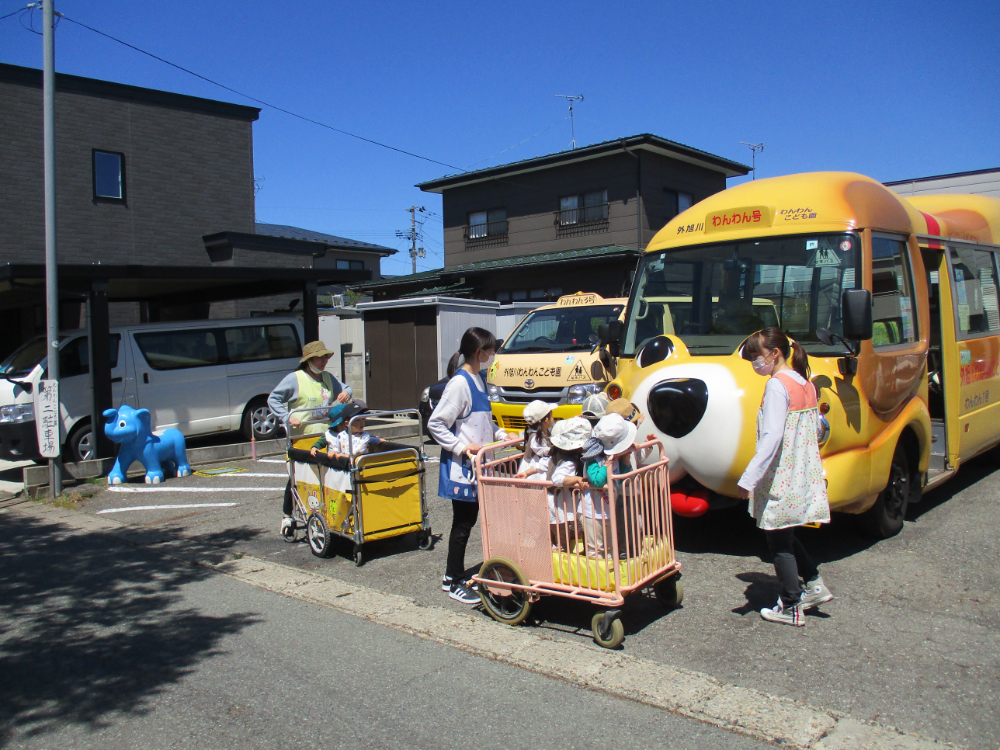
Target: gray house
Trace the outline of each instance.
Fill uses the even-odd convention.
[[[726,187],[727,178],[749,174],[748,166],[653,135],[641,134],[499,166],[435,179],[418,185],[423,191],[442,194],[444,234],[444,270],[360,285],[378,300],[419,293],[425,288],[441,293],[505,301],[552,299],[562,293],[584,290],[615,297],[629,286],[636,260],[655,233],[679,212]]]
[[[75,328],[84,323],[84,301],[105,305],[110,325],[162,320],[234,317],[288,306],[292,299],[300,300],[307,334],[316,332],[315,290],[330,285],[380,278],[379,260],[395,250],[291,227],[255,224],[252,123],[260,116],[256,108],[59,73],[56,78],[56,178],[61,328]],[[0,327],[0,358],[44,328],[44,211],[42,120],[42,71],[0,63],[0,306],[6,325]]]

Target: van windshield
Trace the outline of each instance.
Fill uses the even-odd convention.
[[[46,354],[46,349],[44,337],[37,337],[30,340],[17,349],[0,364],[0,374],[5,376],[18,378],[27,376],[44,358]]]
[[[595,305],[584,307],[556,307],[533,311],[521,323],[502,346],[501,353],[567,351],[591,349],[596,338],[598,326],[618,319],[623,309],[623,305]]]
[[[734,353],[749,334],[771,325],[779,325],[811,354],[829,356],[844,353],[841,346],[826,346],[817,339],[816,330],[823,327],[838,334],[842,332],[840,308],[843,290],[854,288],[860,255],[860,238],[855,234],[768,238],[694,247],[648,254],[644,259],[631,299],[621,356],[633,357],[647,341],[658,335],[674,335],[681,339],[693,355],[722,355]]]

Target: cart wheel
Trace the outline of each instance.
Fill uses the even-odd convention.
[[[478,588],[481,599],[485,609],[493,618],[499,622],[511,625],[518,625],[526,619],[531,609],[531,602],[527,591],[497,587],[492,589],[488,583],[481,582]],[[491,558],[484,563],[478,576],[486,581],[493,580],[509,583],[516,583],[526,586],[528,582],[526,576],[516,564],[504,558]]]
[[[597,644],[605,648],[612,649],[617,648],[622,642],[624,638],[624,627],[621,621],[619,613],[615,612],[612,616],[609,628],[604,622],[607,615],[612,613],[596,613],[592,619],[592,630],[594,639]],[[606,628],[606,632],[601,632]]]
[[[311,514],[306,525],[306,536],[311,550],[314,555],[321,558],[328,557],[332,546],[331,542],[332,538],[325,521],[322,517],[316,514]]]
[[[281,529],[281,536],[286,543],[295,543],[297,540],[297,527],[294,521]]]
[[[363,565],[364,561],[361,545],[355,544],[353,552],[353,559],[356,566],[359,567]]]
[[[666,608],[671,609],[680,606],[683,600],[683,585],[676,574],[656,582],[653,586],[654,593],[658,601]]]
[[[433,545],[432,529],[428,528],[427,530],[418,532],[418,548],[422,550],[430,550]]]

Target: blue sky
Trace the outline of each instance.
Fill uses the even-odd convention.
[[[741,140],[767,144],[757,163],[759,177],[827,169],[853,170],[884,181],[1000,166],[1000,59],[996,47],[1000,2],[938,2],[738,3],[454,2],[414,3],[270,2],[223,0],[205,4],[141,1],[110,3],[58,0],[57,11],[243,92],[326,123],[463,169],[485,167],[569,148],[570,128],[565,103],[555,94],[584,94],[576,110],[576,138],[580,145],[647,131],[749,165],[751,155]],[[257,198],[257,220],[295,225],[404,249],[394,232],[409,228],[409,205],[425,206],[431,214],[424,227],[428,257],[419,264],[420,271],[442,265],[441,197],[419,191],[413,185],[457,170],[377,148],[265,108],[254,127],[255,173],[264,180]],[[57,30],[57,71],[240,103],[248,101],[64,21]],[[0,20],[0,61],[41,68],[41,38],[26,29],[30,15]],[[384,274],[409,273],[409,258],[403,252],[383,265]],[[23,0],[0,0],[0,16],[24,6]]]

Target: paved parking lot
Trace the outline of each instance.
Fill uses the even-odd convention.
[[[838,518],[832,526],[804,533],[803,540],[822,563],[823,576],[836,597],[801,630],[763,622],[755,612],[777,600],[777,583],[760,533],[741,509],[675,523],[678,558],[683,563],[684,607],[666,613],[652,597],[633,597],[624,608],[625,650],[635,655],[703,672],[726,681],[961,745],[992,750],[1000,744],[1000,542],[995,531],[1000,523],[1000,478],[993,455],[968,463],[957,479],[928,495],[910,517],[901,535],[879,543],[862,537],[849,518]],[[288,545],[276,534],[285,479],[283,459],[273,456],[257,462],[232,462],[216,466],[245,469],[242,473],[172,479],[160,488],[140,484],[103,489],[77,507],[87,513],[114,512],[114,519],[194,537],[240,552],[414,598],[421,604],[462,610],[439,589],[447,546],[439,540],[450,526],[450,504],[436,497],[437,463],[427,464],[431,520],[438,543],[432,551],[420,551],[410,536],[365,546],[367,564],[356,569],[345,544],[341,557],[316,559],[305,544]],[[549,598],[535,607],[531,626],[558,640],[590,642],[590,607]],[[481,560],[478,532],[471,540],[467,562],[472,566]]]

